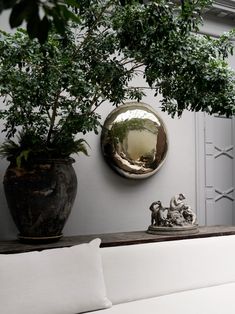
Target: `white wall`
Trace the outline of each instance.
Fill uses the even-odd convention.
[[[90,134],[87,138],[91,146],[90,158],[80,156],[75,166],[78,176],[79,187],[77,199],[72,213],[65,229],[65,234],[112,232],[138,230],[145,230],[148,226],[150,222],[150,214],[149,207],[152,202],[156,200],[162,200],[163,204],[169,205],[169,201],[172,195],[176,193],[183,192],[188,196],[188,202],[195,208],[195,168],[194,115],[186,112],[182,119],[172,119],[165,114],[161,114],[167,126],[169,135],[169,148],[167,160],[158,173],[148,179],[142,180],[131,180],[123,178],[115,173],[108,166],[103,159],[100,148],[100,137]],[[157,108],[158,102],[149,94],[143,101]],[[111,108],[108,106],[101,111],[104,119],[107,115]]]
[[[180,120],[179,118],[172,119],[166,113],[160,113],[167,127],[169,136],[169,149],[167,159],[165,163],[160,170],[153,176],[144,180],[130,180],[122,177],[113,172],[105,162],[102,156],[100,148],[100,135],[89,134],[86,138],[91,147],[90,153],[90,157],[81,156],[77,157],[75,155],[76,162],[74,166],[78,179],[78,192],[73,209],[64,230],[64,235],[69,235],[126,231],[145,230],[150,223],[150,214],[149,207],[152,202],[160,199],[164,205],[168,205],[170,199],[174,194],[182,192],[187,196],[187,202],[197,211],[196,178],[195,123],[195,113],[185,112]],[[8,212],[2,184],[0,186],[0,239],[15,238],[17,231]],[[143,101],[157,109],[159,106],[159,99],[154,98],[152,93],[149,91]],[[106,119],[105,118],[112,109],[111,105],[106,104],[101,110],[102,120]],[[0,181],[2,182],[7,163],[4,159],[0,161]],[[0,24],[6,25],[6,21],[0,16]],[[214,30],[213,23],[206,28],[210,31]],[[0,140],[3,141],[3,135],[1,135]],[[138,83],[142,86],[141,79]]]

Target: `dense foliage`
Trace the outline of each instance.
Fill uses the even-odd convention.
[[[52,29],[46,42],[42,45],[36,40],[29,39],[27,33],[21,30],[12,35],[1,33],[0,44],[0,95],[4,97],[5,105],[0,112],[0,118],[5,119],[5,130],[8,141],[3,144],[2,153],[12,158],[34,156],[62,157],[81,150],[85,151],[82,140],[76,140],[76,134],[93,130],[97,131],[99,119],[96,109],[107,100],[115,106],[128,99],[140,100],[144,92],[143,88],[131,87],[131,79],[141,72],[150,88],[162,94],[162,109],[173,115],[181,115],[184,109],[195,111],[201,110],[211,114],[216,113],[229,116],[235,114],[235,98],[234,73],[228,66],[225,59],[233,50],[230,42],[233,32],[223,35],[219,40],[195,34],[201,21],[201,12],[210,0],[184,1],[179,5],[167,0],[147,1],[136,1],[100,0],[80,0],[77,9],[78,24],[66,28],[62,36]],[[18,133],[20,145],[13,142]]]

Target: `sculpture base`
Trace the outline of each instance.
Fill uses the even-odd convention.
[[[175,235],[173,234],[179,235],[190,234],[194,234],[199,232],[198,226],[196,225],[183,226],[165,227],[156,226],[150,225],[147,231],[146,232],[151,234],[168,235]]]

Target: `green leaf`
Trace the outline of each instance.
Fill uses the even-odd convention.
[[[40,28],[40,23],[41,23],[40,19],[37,5],[31,8],[31,12],[30,17],[27,18],[27,31],[31,39],[35,38],[39,35],[37,34],[42,31]]]
[[[65,20],[70,20],[76,23],[80,23],[81,21],[81,20],[78,15],[75,14],[68,9],[64,6],[61,6],[60,8],[64,17],[67,19]]]
[[[25,161],[27,162],[29,154],[31,150],[29,149],[30,150],[25,150],[21,151],[21,153],[17,156],[16,160],[16,164],[17,168],[21,168],[22,162]]]
[[[26,0],[21,0],[21,1],[15,4],[11,12],[9,21],[12,28],[17,27],[21,25],[24,19],[26,19],[29,14],[31,11],[31,9],[30,2]]]
[[[50,14],[53,18],[53,23],[56,29],[60,34],[64,34],[67,22],[65,24],[65,20],[63,20],[61,13],[61,6],[60,6],[53,8],[50,12]]]
[[[51,24],[48,19],[47,16],[44,16],[39,25],[39,30],[41,31],[38,31],[37,35],[38,39],[41,44],[45,43],[48,37],[49,29],[50,31]]]

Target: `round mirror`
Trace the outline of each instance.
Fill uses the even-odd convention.
[[[167,154],[168,144],[167,132],[164,123],[155,110],[148,105],[137,102],[133,102],[122,105],[115,109],[109,114],[104,123],[101,136],[101,147],[105,159],[112,168],[121,175],[129,178],[140,179],[148,177],[156,173],[163,163]]]

